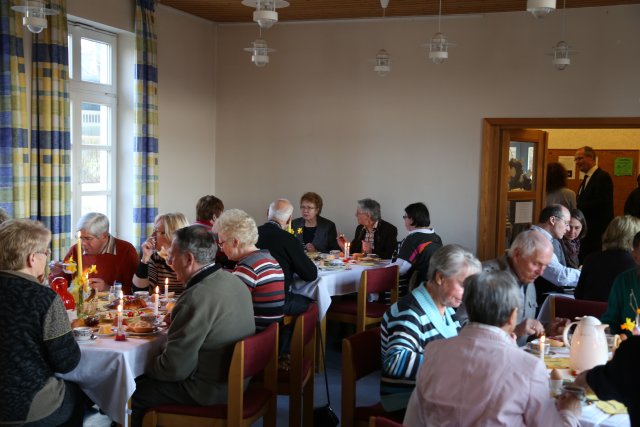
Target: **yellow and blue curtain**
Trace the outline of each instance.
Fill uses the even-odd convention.
[[[21,15],[11,10],[12,0],[0,0],[0,182],[0,207],[4,208],[11,216],[18,218],[29,217],[29,159],[28,126],[26,94],[26,78],[23,45],[23,29],[21,23]]]
[[[61,259],[70,245],[71,215],[71,161],[69,80],[68,73],[68,38],[66,8],[66,0],[50,0],[47,6],[59,13],[48,17],[48,28],[40,33],[33,35],[32,51],[31,150],[30,197],[30,217],[43,223],[52,231],[52,259]]]
[[[134,143],[134,236],[134,242],[140,244],[152,233],[154,217],[158,214],[158,133],[157,87],[158,80],[157,65],[157,37],[155,27],[155,0],[136,0],[135,16],[136,54],[135,83],[136,87],[135,102],[135,117],[136,131]]]

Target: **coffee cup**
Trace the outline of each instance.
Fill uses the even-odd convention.
[[[585,390],[581,387],[571,384],[567,384],[562,387],[562,394],[568,393],[572,394],[578,399],[583,402],[586,400],[586,394]]]
[[[149,292],[147,291],[136,291],[135,293],[134,291],[134,296],[141,299],[145,301],[148,301],[149,299]]]
[[[92,330],[90,327],[75,327],[77,328],[73,328],[73,332],[74,338],[78,341],[87,341],[91,339],[92,335],[93,335]]]
[[[552,396],[555,396],[560,394],[562,390],[563,379],[550,379],[549,381],[550,385],[550,389]]]

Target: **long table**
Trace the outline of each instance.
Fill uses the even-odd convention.
[[[79,364],[73,371],[58,376],[64,379],[77,383],[92,401],[96,403],[106,415],[123,426],[127,426],[129,416],[128,402],[135,390],[135,378],[144,373],[145,365],[150,358],[160,353],[167,339],[166,332],[161,332],[156,335],[142,338],[128,337],[126,341],[115,341],[113,337],[98,338],[95,342],[88,344],[80,344],[81,352],[81,359]]]

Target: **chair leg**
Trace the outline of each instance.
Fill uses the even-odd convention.
[[[301,427],[301,407],[302,403],[301,398],[301,390],[291,390],[289,397],[289,427]]]
[[[312,371],[312,373],[303,390],[303,427],[313,427],[314,395],[314,376]]]
[[[274,396],[269,404],[267,411],[263,419],[263,427],[276,427],[277,415],[277,396]]]
[[[145,414],[143,418],[142,425],[142,427],[156,427],[157,425],[157,415],[156,411],[152,410],[148,410]]]

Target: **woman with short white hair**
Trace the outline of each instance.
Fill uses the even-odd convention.
[[[231,209],[223,212],[214,225],[214,231],[218,236],[218,244],[230,260],[237,261],[233,274],[237,275],[245,284],[251,293],[253,302],[256,330],[264,329],[273,322],[280,322],[284,316],[283,309],[285,300],[284,281],[284,274],[279,264],[268,250],[261,250],[256,247],[258,236],[257,226],[253,218],[243,211],[238,209]]]

